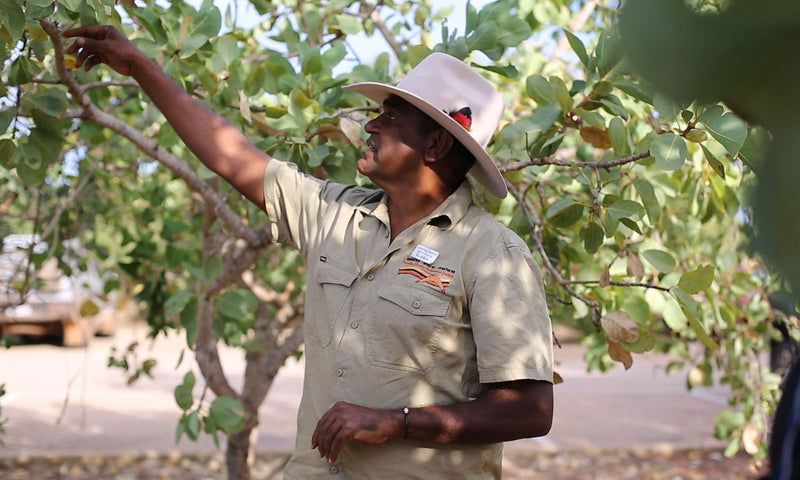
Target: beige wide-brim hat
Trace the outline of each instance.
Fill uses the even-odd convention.
[[[361,94],[380,104],[391,95],[395,95],[407,101],[429,116],[448,131],[474,155],[477,161],[469,174],[493,194],[502,199],[507,195],[507,187],[500,171],[486,150],[487,146],[498,126],[504,110],[504,102],[495,87],[475,70],[456,58],[446,54],[437,52],[426,57],[395,86],[374,82],[363,82],[343,87]],[[464,108],[470,107],[472,121],[469,131],[449,115]]]

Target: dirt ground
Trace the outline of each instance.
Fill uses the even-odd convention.
[[[622,451],[589,453],[583,452],[568,452],[557,454],[514,452],[508,454],[504,463],[504,480],[542,479],[579,480],[697,480],[702,479],[725,480],[754,480],[763,476],[763,469],[745,454],[726,459],[719,451],[709,450],[675,452],[632,452]],[[223,456],[176,455],[163,456],[143,456],[31,458],[0,459],[0,477],[6,480],[225,480]],[[252,469],[253,480],[282,480],[281,470],[287,458],[283,456],[270,455],[257,457]]]

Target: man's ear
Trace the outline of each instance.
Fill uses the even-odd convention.
[[[426,144],[426,148],[424,156],[426,162],[431,163],[445,159],[449,154],[453,147],[454,141],[454,136],[442,128],[438,128],[429,134]]]

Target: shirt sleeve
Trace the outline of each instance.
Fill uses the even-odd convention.
[[[269,218],[271,234],[278,242],[296,247],[305,258],[315,242],[343,210],[355,208],[376,198],[376,191],[352,185],[345,185],[319,179],[298,171],[297,164],[271,159],[266,168],[263,187],[264,191],[265,209]]]
[[[521,240],[517,242],[499,242],[499,247],[481,263],[475,271],[470,302],[470,315],[476,347],[479,377],[482,384],[527,379],[543,380],[553,383],[553,350],[552,329],[539,268],[526,245]]]

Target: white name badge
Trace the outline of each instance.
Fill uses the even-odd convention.
[[[415,247],[411,254],[412,258],[416,259],[428,264],[432,264],[439,256],[439,252],[435,250],[431,249],[420,244]]]

